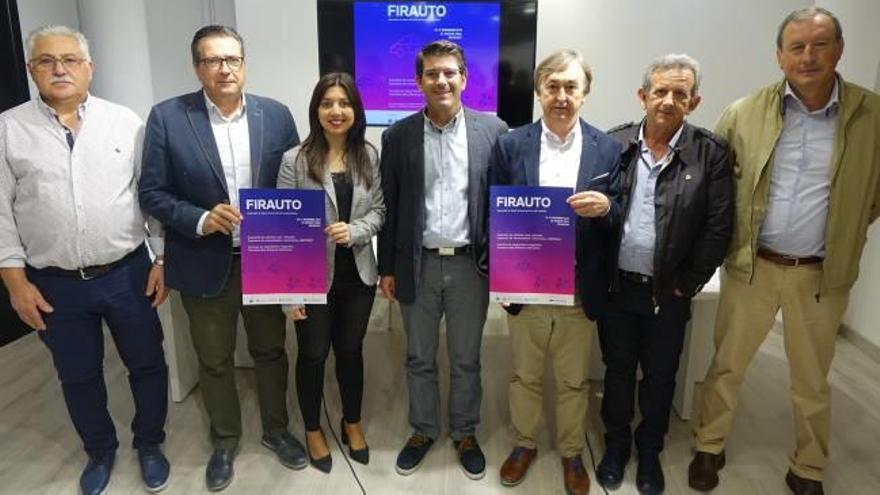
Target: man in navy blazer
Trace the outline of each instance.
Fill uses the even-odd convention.
[[[425,97],[425,109],[395,123],[383,134],[381,156],[382,184],[386,205],[386,222],[379,235],[378,254],[380,288],[386,297],[399,300],[407,339],[407,378],[409,394],[409,420],[413,434],[397,457],[396,471],[404,476],[415,472],[440,432],[440,400],[436,358],[441,317],[445,315],[450,367],[449,406],[449,432],[465,475],[474,480],[485,475],[485,458],[475,436],[481,405],[480,344],[488,307],[488,281],[486,275],[485,209],[488,159],[496,138],[507,130],[506,124],[495,116],[465,109],[460,98],[468,79],[463,49],[447,39],[429,43],[419,51],[416,62],[416,82]]]
[[[608,289],[607,251],[615,225],[619,222],[618,185],[620,144],[579,118],[579,111],[589,91],[592,74],[579,52],[561,49],[540,62],[535,73],[535,91],[543,109],[542,119],[498,138],[489,167],[489,184],[568,187],[575,192],[567,201],[577,216],[575,257],[576,303],[573,307],[535,304],[508,307],[508,322],[514,358],[509,394],[511,422],[516,435],[515,447],[500,470],[501,483],[506,486],[520,484],[536,454],[536,437],[542,411],[544,360],[549,356],[556,380],[557,398],[557,448],[562,458],[565,487],[568,494],[588,494],[590,481],[580,456],[585,444],[584,426],[588,401],[587,360],[597,328],[596,321],[603,313]]]
[[[301,468],[308,464],[301,444],[289,434],[286,402],[288,363],[285,348],[285,318],[279,306],[242,306],[241,294],[239,225],[242,218],[237,205],[240,188],[275,188],[282,153],[300,142],[290,111],[278,101],[243,93],[246,72],[242,39],[233,29],[222,26],[206,26],[195,33],[191,46],[194,69],[203,89],[156,104],[150,113],[145,134],[143,168],[138,194],[142,208],[165,225],[166,284],[179,291],[189,319],[191,336],[198,358],[201,391],[210,420],[210,434],[214,450],[206,469],[206,486],[212,491],[224,489],[232,480],[233,462],[241,434],[240,407],[235,385],[233,356],[239,312],[244,320],[250,354],[254,358],[264,443],[286,467]]]

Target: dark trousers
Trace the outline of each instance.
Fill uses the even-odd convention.
[[[167,412],[167,369],[162,346],[163,335],[157,314],[144,294],[148,272],[151,265],[147,252],[143,251],[97,279],[85,280],[28,268],[28,279],[36,286],[55,311],[42,315],[48,329],[37,333],[50,351],[56,368],[69,414],[89,456],[98,457],[116,450],[118,443],[113,422],[107,409],[107,393],[103,374],[104,340],[102,321],[106,322],[121,358],[129,372],[129,381],[135,405],[135,415],[131,424],[134,448],[160,444],[165,438],[164,428]]]
[[[375,287],[363,284],[356,273],[335,277],[325,305],[306,305],[307,319],[295,322],[298,344],[296,372],[297,395],[306,431],[317,431],[320,427],[320,408],[322,397],[325,363],[331,344],[335,355],[336,376],[340,391],[344,420],[349,423],[356,423],[360,421],[363,390],[363,367],[362,344],[375,296]]]
[[[600,343],[606,368],[601,415],[606,429],[605,438],[607,448],[628,451],[632,440],[630,425],[634,414],[637,368],[641,366],[643,377],[638,386],[639,407],[642,419],[635,432],[635,445],[641,453],[658,453],[663,449],[664,437],[668,430],[669,417],[686,323],[690,317],[690,298],[674,298],[659,307],[659,312],[655,313],[650,285],[621,279],[620,291],[611,293],[607,313],[600,325]]]
[[[287,430],[288,418],[286,399],[289,368],[285,348],[285,317],[279,305],[242,305],[240,256],[234,255],[232,261],[228,279],[218,296],[204,297],[182,295],[181,299],[189,319],[191,337],[199,362],[199,386],[210,421],[211,442],[215,449],[236,449],[242,433],[240,404],[234,377],[234,352],[236,345],[239,312],[244,322],[249,352],[253,359],[262,428],[264,434],[277,434]]]

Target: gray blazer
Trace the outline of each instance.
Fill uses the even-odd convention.
[[[355,180],[353,186],[352,205],[349,226],[351,239],[350,244],[361,280],[367,285],[376,285],[378,278],[377,264],[371,241],[384,224],[386,211],[377,156],[371,150],[370,170],[372,177],[372,185],[369,190],[359,181]],[[296,146],[283,154],[277,181],[277,188],[325,190],[325,218],[328,225],[339,221],[335,190],[329,169],[325,170],[323,182],[319,183],[309,176],[305,155],[299,156],[300,146]],[[326,242],[328,273],[328,287],[332,286],[336,243],[328,236]]]

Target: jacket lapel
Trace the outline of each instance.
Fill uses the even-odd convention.
[[[195,135],[199,146],[205,158],[208,162],[223,190],[229,195],[224,172],[211,125],[206,104],[204,100],[205,97],[201,90],[191,94],[189,104],[187,111],[187,117]]]
[[[260,176],[263,139],[263,117],[262,110],[257,100],[249,95],[245,95],[246,101],[246,112],[247,114],[251,161],[250,160],[251,180],[251,187],[257,188],[261,186],[259,180]]]
[[[543,127],[540,120],[530,126],[527,137],[529,145],[524,158],[524,166],[526,177],[526,184],[530,186],[538,186],[540,183],[540,176],[539,172],[541,143],[541,135]]]
[[[325,170],[322,185],[326,195],[329,199],[332,207],[336,215],[334,221],[338,221],[339,215],[337,202],[335,194],[335,188],[333,183],[332,174],[328,166]],[[352,209],[355,203],[356,205],[353,192],[352,205]]]
[[[406,153],[408,159],[403,163],[410,163],[413,167],[411,171],[412,182],[410,185],[414,199],[413,206],[416,210],[414,217],[418,221],[413,225],[414,235],[413,239],[418,240],[419,250],[425,223],[425,186],[424,182],[425,172],[424,131],[424,114],[419,111],[419,117],[413,120],[412,125],[408,131],[408,138],[409,148]]]

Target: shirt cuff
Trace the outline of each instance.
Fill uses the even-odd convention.
[[[203,229],[204,224],[206,221],[207,217],[210,213],[210,211],[205,211],[200,218],[197,224],[196,231],[196,235],[200,236],[204,236]]]
[[[151,252],[156,256],[164,256],[164,237],[151,236],[147,238],[147,243]]]

